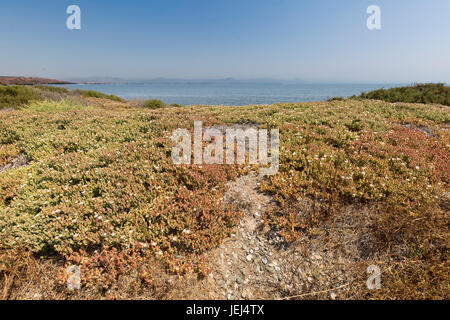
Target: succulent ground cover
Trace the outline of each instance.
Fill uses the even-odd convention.
[[[171,161],[171,132],[178,128],[193,129],[193,120],[203,120],[204,126],[241,124],[280,129],[280,172],[261,181],[259,189],[275,199],[276,206],[263,217],[265,224],[280,236],[285,246],[299,246],[302,235],[311,235],[321,222],[337,217],[348,207],[358,205],[369,209],[378,249],[394,257],[396,262],[384,270],[385,286],[369,297],[379,298],[448,298],[449,267],[448,262],[448,194],[450,153],[449,112],[446,106],[397,103],[353,99],[327,102],[236,107],[166,107],[155,109],[136,108],[126,102],[90,99],[79,102],[33,101],[16,110],[0,111],[0,169],[20,157],[27,157],[25,164],[0,171],[0,284],[4,298],[22,297],[20,293],[43,269],[56,270],[57,281],[47,288],[45,297],[74,297],[65,287],[66,267],[74,263],[82,268],[82,291],[92,298],[108,297],[112,287],[125,286],[131,291],[123,296],[131,298],[138,292],[152,292],[153,297],[165,298],[167,289],[157,285],[161,273],[206,276],[210,271],[204,257],[230,235],[242,216],[242,211],[223,201],[227,183],[258,168],[228,165],[176,166]],[[367,297],[367,292],[356,292],[354,297]],[[310,204],[306,211],[305,200]]]

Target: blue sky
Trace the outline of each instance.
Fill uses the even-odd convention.
[[[311,81],[322,82],[406,83],[432,81],[450,82],[450,0],[240,0],[134,0],[122,1],[100,0],[41,0],[1,0],[0,8],[0,75],[22,75],[64,78],[99,76],[137,79],[161,77],[184,78],[278,78],[285,79],[300,78]],[[80,5],[82,15],[82,30],[67,30],[66,25],[66,8],[72,4]],[[381,8],[382,29],[371,31],[366,28],[367,7],[374,4]]]

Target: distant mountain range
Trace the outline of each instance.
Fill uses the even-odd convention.
[[[89,77],[67,78],[63,80],[58,80],[45,78],[35,77],[9,76],[0,76],[0,85],[25,85],[48,84],[72,84],[81,83],[85,84],[122,83],[195,83],[291,83],[296,84],[311,83],[302,79],[295,79],[289,80],[269,78],[238,79],[233,78],[209,79],[195,79],[173,78],[166,78],[162,77],[149,79],[128,79],[113,77]]]
[[[241,79],[230,78],[214,79],[193,79],[171,78],[163,78],[163,77],[148,79],[127,79],[111,77],[87,77],[83,78],[68,78],[64,80],[74,83],[91,83],[89,84],[98,83],[309,83],[301,79],[286,80],[267,78]]]

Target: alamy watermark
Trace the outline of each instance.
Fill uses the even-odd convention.
[[[244,129],[233,127],[213,127],[203,128],[201,121],[194,121],[193,146],[193,163],[198,165],[205,164],[245,164],[248,157],[248,164],[259,164],[263,166],[260,171],[261,175],[273,175],[277,173],[279,168],[279,129],[270,129],[270,144],[268,138],[268,130],[249,127]],[[192,140],[189,130],[180,128],[174,131],[171,138],[176,144],[172,150],[172,159],[175,164],[192,164]],[[270,156],[268,150],[269,144],[270,146]],[[269,165],[269,167],[263,167]]]
[[[71,5],[67,7],[66,12],[69,16],[66,21],[66,25],[69,30],[81,30],[81,8],[77,5]],[[377,5],[371,5],[367,8],[366,13],[371,16],[367,17],[366,25],[369,30],[381,30],[381,8]]]
[[[367,269],[366,271],[369,276],[366,282],[367,288],[370,290],[377,290],[381,288],[381,270],[378,266],[374,265],[370,265]]]
[[[79,6],[75,5],[71,5],[67,7],[66,12],[66,13],[70,15],[67,19],[66,21],[66,25],[69,30],[80,30],[81,28],[81,10]]]
[[[67,288],[70,290],[80,290],[81,286],[81,271],[80,267],[75,265],[72,265],[68,267],[66,271],[68,276],[67,281]]]
[[[369,14],[370,15],[367,20],[366,24],[368,29],[371,30],[381,30],[381,8],[376,5],[372,5],[367,8],[367,14]]]

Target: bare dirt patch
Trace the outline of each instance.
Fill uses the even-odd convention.
[[[402,123],[401,126],[418,131],[423,133],[427,136],[434,136],[434,131],[430,128],[422,125],[418,125],[409,123]]]
[[[0,166],[0,173],[10,169],[26,166],[31,162],[31,159],[27,157],[24,153],[19,153],[18,155],[9,161],[6,165]]]
[[[360,281],[357,267],[359,263],[370,265],[369,260],[379,260],[377,243],[371,232],[371,222],[369,209],[359,206],[346,207],[339,215],[326,221],[294,243],[289,244],[274,230],[268,227],[264,218],[265,214],[277,206],[270,196],[260,193],[257,188],[261,178],[255,174],[250,174],[230,183],[224,201],[235,205],[246,213],[232,235],[224,241],[220,247],[207,254],[207,262],[211,272],[206,278],[195,283],[190,290],[175,298],[202,299],[259,299],[324,298],[328,299],[351,298],[354,285],[361,286],[366,284]],[[312,204],[305,199],[302,203],[302,214],[308,214]]]

